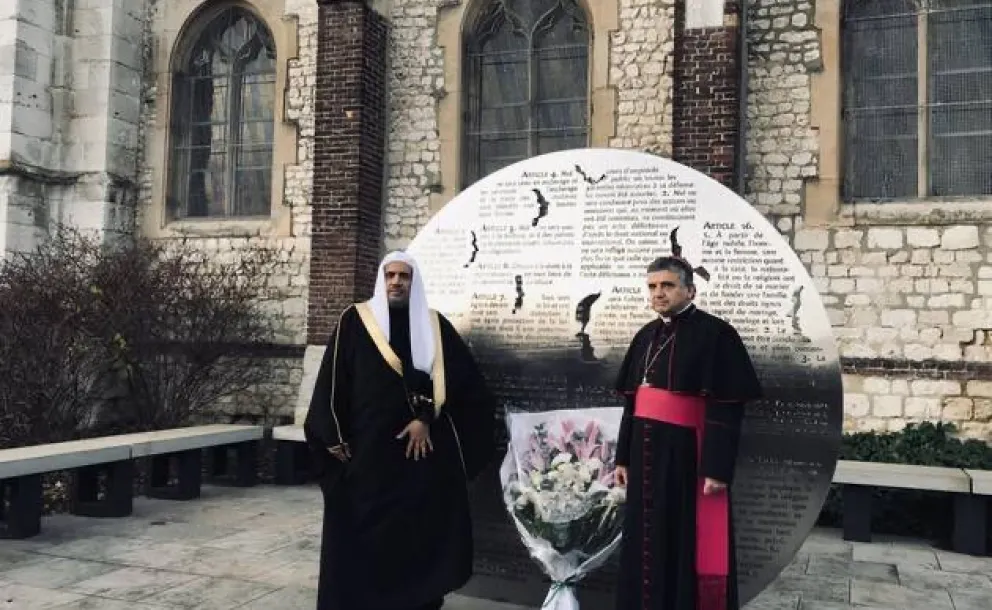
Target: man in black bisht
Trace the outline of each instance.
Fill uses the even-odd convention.
[[[330,340],[319,371],[304,429],[319,471],[325,507],[317,610],[432,610],[442,607],[444,595],[463,586],[472,574],[473,545],[466,484],[481,472],[495,448],[494,402],[467,347],[447,319],[428,308],[424,285],[413,258],[397,251],[386,257],[381,265],[373,298],[345,309]]]
[[[692,302],[695,295],[692,267],[681,258],[662,257],[648,265],[647,280],[652,306],[660,318],[644,326],[633,338],[618,376],[617,389],[627,398],[617,446],[618,482],[627,486],[627,503],[617,596],[617,610],[736,610],[739,606],[730,494],[745,403],[761,396],[761,387],[745,346],[735,329],[726,321],[700,310]]]

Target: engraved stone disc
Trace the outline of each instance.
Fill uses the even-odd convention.
[[[646,265],[658,255],[679,254],[695,266],[698,306],[733,323],[743,338],[760,375],[767,398],[748,405],[734,491],[741,602],[752,599],[787,566],[815,523],[831,484],[842,431],[842,385],[838,354],[829,321],[813,281],[787,241],[750,204],[719,183],[690,168],[650,154],[616,149],[581,149],[553,153],[525,160],[493,173],[460,194],[428,223],[408,249],[422,267],[431,305],[446,315],[471,345],[502,404],[529,410],[615,406],[621,404],[611,390],[617,369],[636,330],[653,319],[645,284]],[[512,528],[499,521],[504,512],[495,489],[474,499],[477,524],[477,573],[510,581],[541,580],[538,568],[530,563]],[[610,589],[612,576],[599,574],[590,585]],[[496,487],[496,477],[486,477],[482,485]]]

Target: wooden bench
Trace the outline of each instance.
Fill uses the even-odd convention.
[[[295,425],[273,427],[272,436],[276,447],[275,470],[275,482],[279,485],[296,485],[304,483],[310,478],[309,462],[310,463],[309,449],[306,443],[303,427]]]
[[[134,458],[151,458],[151,471],[146,481],[145,492],[152,497],[183,500],[198,497],[200,492],[202,448],[214,450],[211,475],[223,476],[227,469],[227,451],[236,452],[237,467],[232,479],[235,485],[250,486],[256,483],[256,445],[263,435],[262,426],[207,425],[150,432],[129,434],[11,449],[0,450],[0,538],[25,538],[39,534],[42,509],[42,474],[65,470],[70,470],[69,509],[73,514],[98,517],[123,517],[131,514],[133,502]],[[175,484],[169,485],[171,462],[177,462]],[[9,509],[4,512],[5,498]]]
[[[955,468],[840,460],[837,466],[832,482],[842,485],[843,519],[844,540],[871,542],[871,517],[872,495],[875,488],[893,488],[945,492],[954,494],[954,524],[952,544],[955,551],[982,556],[985,552],[985,522],[984,503],[972,494],[972,478],[963,469]],[[988,488],[992,493],[992,478]]]

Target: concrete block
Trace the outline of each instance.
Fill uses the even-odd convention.
[[[907,229],[907,243],[911,246],[919,248],[929,248],[934,247],[940,244],[940,235],[937,229],[918,227],[911,227]]]
[[[10,148],[12,156],[26,163],[45,168],[58,168],[58,149],[52,142],[25,135],[12,131]]]
[[[10,478],[32,474],[68,469],[94,464],[99,464],[130,459],[131,451],[129,446],[104,439],[90,439],[86,440],[56,443],[4,450],[0,453],[0,479]]]
[[[876,396],[872,398],[872,414],[878,417],[897,417],[903,414],[903,399],[901,396],[887,395],[885,396]]]
[[[305,351],[303,366],[303,379],[300,385],[294,416],[294,423],[298,426],[302,426],[309,408],[310,401],[312,396],[315,382],[326,347],[321,345],[308,345]]]
[[[0,159],[10,158],[9,141],[9,134],[12,128],[13,109],[11,104],[0,102]],[[3,138],[1,134],[7,134],[8,138]],[[6,141],[6,147],[2,142]]]
[[[52,28],[43,28],[28,22],[22,21],[18,21],[16,40],[21,48],[27,48],[47,57],[51,57],[54,51],[53,47],[55,34]]]
[[[114,16],[114,9],[111,7],[95,8],[80,8],[77,6],[73,16],[73,36],[77,38],[96,37],[107,37],[111,36],[113,32]]]
[[[11,131],[22,135],[47,141],[53,137],[54,127],[50,110],[37,109],[18,105],[14,107],[11,123]]]
[[[97,36],[83,36],[75,38],[74,51],[74,56],[76,60],[81,62],[99,60],[109,61],[112,58],[111,49],[112,42],[111,37]]]
[[[109,83],[112,90],[139,98],[143,89],[142,75],[140,71],[120,63],[110,61]]]
[[[131,124],[136,125],[140,122],[141,114],[140,99],[133,93],[123,93],[112,89],[109,93],[108,106],[105,110],[110,113],[110,117]],[[108,73],[108,84],[110,75]]]
[[[110,57],[115,61],[136,70],[141,70],[143,67],[143,43],[141,38],[135,39],[127,39],[119,36],[115,36],[110,40],[111,50]]]
[[[119,7],[114,10],[112,21],[112,33],[113,35],[139,45],[143,43],[144,27],[144,23],[140,14],[134,14],[123,9],[123,7]]]
[[[867,243],[869,248],[888,249],[897,249],[903,247],[903,233],[900,229],[880,228],[870,228],[867,234]]]
[[[17,7],[18,15],[21,21],[37,27],[42,30],[53,32],[57,31],[55,4],[55,0],[35,0],[18,2],[11,0],[7,0]],[[0,15],[4,11],[0,8]]]
[[[979,233],[977,225],[963,225],[946,228],[944,231],[941,240],[941,248],[948,250],[957,250],[975,248],[979,246]]]

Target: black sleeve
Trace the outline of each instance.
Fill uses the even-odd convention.
[[[760,383],[744,343],[734,328],[728,324],[718,333],[710,352],[713,356],[708,366],[707,379],[704,387],[706,399],[705,427],[701,461],[702,476],[728,484],[733,482],[740,438],[746,403],[761,396]]]
[[[618,435],[616,461],[617,466],[629,466],[630,460],[630,439],[632,432],[634,405],[639,376],[643,374],[638,357],[642,352],[641,345],[646,334],[645,329],[641,329],[632,340],[619,369],[615,385],[615,390],[622,398],[624,402],[624,408]]]
[[[432,407],[428,407],[424,406],[419,409],[416,419],[429,426],[433,424],[435,419],[435,409]]]
[[[443,316],[439,316],[444,348],[445,374],[448,398],[440,413],[450,417],[456,433],[468,480],[473,480],[488,466],[496,451],[496,423],[495,419],[497,402],[488,385],[470,350],[454,328]]]
[[[408,394],[408,400],[411,400],[411,406],[414,410],[415,418],[428,425],[433,424],[436,416],[436,411],[433,402],[421,401],[423,402],[413,402],[411,395],[433,396],[433,382],[430,375],[422,371],[412,369],[412,364],[404,367],[404,380]]]
[[[714,400],[707,400],[706,407],[704,436],[701,463],[702,476],[728,484],[733,482],[739,443],[740,433],[744,410],[744,404],[740,402],[722,402]]]
[[[630,463],[630,445],[632,430],[632,423],[634,408],[634,395],[624,395],[624,408],[619,430],[615,462],[617,466],[627,467]]]
[[[349,330],[355,325],[347,323],[354,317],[350,315],[354,308],[349,308],[342,314],[337,326],[331,335],[320,365],[307,415],[304,424],[304,434],[319,473],[325,473],[337,460],[328,454],[328,449],[347,443],[349,412],[348,408],[352,377],[349,366],[352,354]]]

